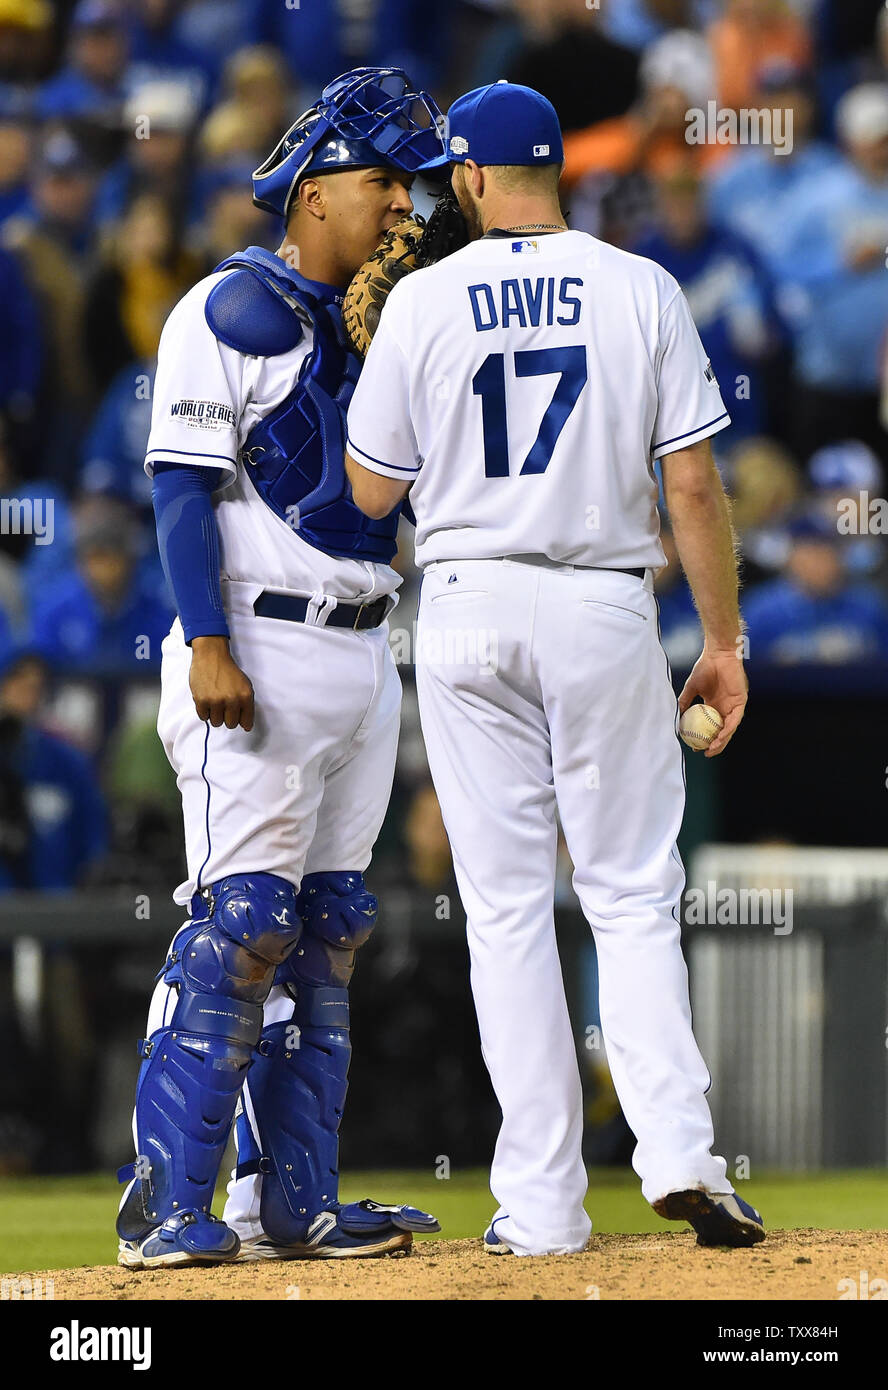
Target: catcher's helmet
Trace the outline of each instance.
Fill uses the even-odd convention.
[[[311,173],[388,164],[409,173],[432,171],[448,164],[444,141],[445,118],[430,94],[415,90],[405,72],[399,68],[361,67],[342,75],[325,87],[316,106],[299,117],[267,160],[252,175],[254,204],[284,218],[299,179]]]

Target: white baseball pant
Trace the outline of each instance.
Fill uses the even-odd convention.
[[[251,605],[264,586],[228,581],[222,584],[233,657],[249,677],[256,693],[254,730],[214,728],[198,719],[188,683],[191,656],[177,619],[164,642],[158,731],[177,776],[183,803],[188,878],[176,889],[175,900],[186,905],[196,890],[234,873],[273,872],[298,887],[304,874],[366,869],[387,809],[395,768],[402,687],[388,643],[388,624],[358,632],[255,616]],[[260,1174],[237,1179],[232,1173],[224,1219],[243,1236],[259,1234]],[[160,980],[151,1001],[148,1035],[167,1021],[175,1002],[172,990]],[[264,1007],[265,1025],[291,1017],[294,1006],[289,993],[275,985]],[[248,1077],[242,1102],[252,1119]]]
[[[713,1192],[731,1192],[724,1159],[712,1156],[712,1122],[705,1095],[710,1077],[693,1037],[686,968],[680,947],[679,902],[685,876],[675,843],[684,808],[682,756],[676,733],[676,702],[660,640],[651,577],[519,559],[438,561],[424,572],[417,633],[417,683],[423,732],[467,917],[472,983],[484,1056],[503,1114],[491,1172],[496,1232],[518,1255],[582,1250],[592,1227],[583,1205],[588,1181],[581,1156],[583,1095],[553,925],[557,807],[575,868],[573,884],[594,936],[599,963],[601,1024],[616,1092],[637,1141],[633,1163],[649,1203],[672,1191],[700,1185]]]

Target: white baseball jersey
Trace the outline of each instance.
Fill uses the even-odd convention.
[[[417,521],[416,562],[540,554],[555,561],[600,567],[662,567],[654,459],[703,439],[731,423],[684,297],[675,279],[658,265],[575,231],[532,237],[488,236],[396,285],[386,305],[348,413],[349,452],[364,468],[412,483],[410,499]]]
[[[295,350],[269,359],[245,355],[218,341],[204,318],[207,295],[222,276],[218,272],[199,282],[174,308],[161,335],[146,472],[160,459],[225,470],[227,477],[212,499],[220,538],[222,595],[235,658],[251,679],[256,693],[256,723],[252,732],[211,727],[198,719],[189,687],[190,654],[178,618],[163,645],[159,731],[182,791],[188,876],[175,892],[176,901],[186,905],[197,888],[228,874],[263,869],[297,884],[316,850],[327,864],[366,866],[384,812],[394,767],[400,685],[387,649],[385,627],[358,634],[255,616],[252,604],[263,588],[352,600],[394,591],[401,579],[389,565],[329,555],[303,541],[254,489],[242,450],[250,430],[289,394],[313,342],[309,324]],[[360,756],[365,738],[378,745],[380,759]],[[337,798],[352,796],[358,809],[352,818]],[[300,770],[296,780],[282,777],[281,769],[292,765]],[[336,790],[327,774],[337,767]],[[335,692],[348,691],[341,703]]]
[[[230,271],[211,274],[192,288],[172,310],[160,338],[150,434],[144,468],[150,475],[157,460],[224,469],[228,479],[213,497],[220,542],[221,578],[301,593],[321,592],[348,601],[391,593],[401,581],[389,565],[327,555],[304,541],[262,499],[249,480],[249,463],[240,452],[252,428],[278,405],[292,389],[300,369],[313,344],[312,328],[304,321],[302,339],[292,351],[270,358],[243,355],[216,339],[205,318],[205,304],[211,289]]]

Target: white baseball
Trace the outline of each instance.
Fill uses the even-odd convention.
[[[707,748],[717,733],[723,726],[723,721],[717,710],[707,705],[698,703],[690,706],[680,718],[679,731],[681,738],[688,747],[697,751],[701,751]]]

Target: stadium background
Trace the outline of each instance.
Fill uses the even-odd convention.
[[[888,1225],[885,1185],[874,1177],[888,1158],[888,997],[885,699],[888,694],[888,561],[878,522],[851,535],[838,519],[878,513],[888,455],[884,336],[888,317],[888,13],[874,0],[537,0],[60,0],[0,0],[0,1034],[0,1210],[10,1217],[4,1269],[38,1258],[20,1244],[38,1206],[53,1223],[78,1195],[83,1220],[47,1252],[50,1264],[110,1256],[113,1179],[58,1176],[112,1171],[127,1158],[135,1049],[155,972],[177,921],[169,893],[181,876],[181,821],[175,783],[154,733],[160,643],[172,615],[154,544],[149,484],[142,470],[158,332],[173,302],[228,253],[250,242],[275,249],[279,227],[251,206],[249,174],[328,79],[359,62],[400,63],[445,106],[459,91],[504,76],[538,87],[556,104],[568,139],[564,200],[570,224],[662,261],[683,283],[735,423],[713,441],[733,502],[743,562],[752,697],[746,722],[726,758],[687,758],[688,808],[681,846],[694,881],[795,886],[799,906],[792,935],[726,926],[688,930],[695,1010],[715,1076],[722,1151],[761,1170],[871,1169],[805,1212],[781,1198],[783,1224]],[[478,1053],[460,911],[445,834],[425,763],[409,660],[401,664],[406,704],[395,792],[370,876],[383,913],[355,971],[352,1086],[343,1135],[343,1169],[410,1167],[426,1176],[432,1208],[452,1173],[449,1234],[473,1234],[488,1207],[483,1178],[498,1115]],[[570,891],[570,863],[562,856],[557,894],[563,953],[588,1101],[589,1164],[616,1166],[598,1228],[654,1229],[625,1169],[631,1149],[597,1037],[594,952]],[[793,151],[685,142],[685,111],[713,99],[723,108],[793,111]],[[688,589],[675,562],[658,579],[663,640],[678,688],[701,640]],[[398,561],[406,581],[393,623],[408,657],[418,583],[408,533]]]

